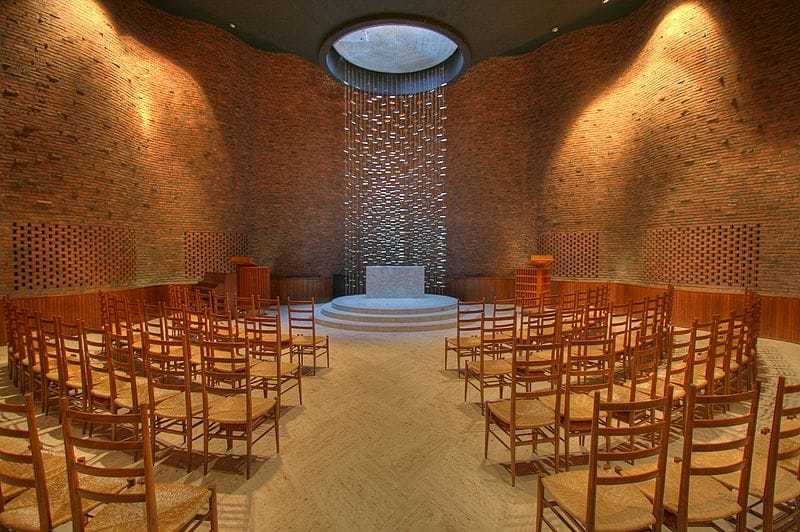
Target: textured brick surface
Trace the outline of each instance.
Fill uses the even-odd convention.
[[[246,231],[252,252],[262,262],[275,262],[277,273],[329,273],[340,270],[342,247],[333,236],[339,234],[343,92],[314,65],[291,55],[262,53],[205,24],[172,17],[138,1],[52,0],[9,0],[0,5],[0,291],[11,290],[11,221],[136,227],[136,285],[182,280],[184,273],[183,243],[184,231]]]
[[[643,280],[643,230],[682,225],[729,223],[761,223],[759,290],[800,294],[800,71],[800,2],[790,0],[681,2],[654,0],[624,20],[562,36],[535,52],[519,57],[486,61],[472,68],[448,93],[451,148],[451,263],[461,263],[463,272],[484,271],[502,275],[536,245],[533,233],[600,231],[599,278]],[[475,232],[461,231],[453,225],[473,227]]]
[[[565,35],[524,56],[485,60],[448,88],[448,275],[508,275],[536,249],[540,234],[599,232],[598,277],[627,281],[644,280],[644,232],[671,226],[705,224],[760,224],[759,290],[800,294],[800,35],[797,0],[674,1],[654,0],[625,20]],[[217,28],[168,16],[136,0],[5,0],[0,9],[0,291],[11,289],[11,221],[134,227],[136,231],[136,281],[139,286],[182,279],[184,231],[246,231],[249,250],[261,263],[273,263],[275,275],[325,276],[342,271],[343,261],[344,90],[314,65],[291,55],[258,52]]]

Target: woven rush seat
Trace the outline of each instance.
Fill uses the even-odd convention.
[[[800,481],[796,476],[796,469],[793,474],[779,467],[776,470],[775,481],[774,500],[776,504],[792,500],[800,496]],[[758,498],[763,498],[766,478],[767,455],[765,447],[761,452],[754,450],[751,467],[749,493]],[[703,456],[701,460],[694,461],[697,465],[706,466],[719,466],[729,464],[742,458],[742,452],[737,450],[714,453],[703,453],[711,456]],[[734,490],[739,488],[739,472],[714,477],[730,489]]]
[[[33,480],[33,469],[30,464],[24,464],[4,460],[0,460],[0,474],[12,477]],[[43,452],[42,457],[46,475],[48,476],[66,470],[66,465],[63,456]],[[28,450],[28,446],[23,443],[18,439],[10,438],[3,438],[0,443],[6,451],[18,454],[24,453]],[[2,483],[2,494],[4,499],[7,500],[30,489],[24,487]]]
[[[630,402],[631,385],[630,381],[626,381],[624,384],[615,384],[612,393],[614,402]],[[636,389],[635,401],[647,401],[652,399],[649,393],[645,393],[644,389],[645,385],[641,385]],[[663,390],[663,386],[656,389],[659,390]],[[660,394],[656,393],[657,398]]]
[[[67,365],[67,373],[68,377],[66,382],[66,386],[73,389],[81,389],[83,385],[80,367],[73,365]],[[46,379],[53,381],[59,381],[58,369],[54,369],[46,374]]]
[[[595,530],[608,532],[645,529],[655,523],[651,504],[643,494],[633,485],[597,485]],[[541,478],[542,483],[555,501],[575,519],[585,526],[587,511],[587,498],[586,487],[589,481],[587,470],[559,473]]]
[[[739,513],[741,509],[737,501],[737,496],[735,492],[729,489],[721,482],[710,476],[693,476],[690,480],[688,510],[688,523],[707,523]],[[675,515],[678,511],[678,503],[680,487],[681,465],[674,463],[668,463],[664,488],[664,508]],[[636,485],[651,501],[654,497],[655,487],[655,482],[647,482]],[[653,466],[634,466],[622,470],[621,474],[635,474],[642,471],[642,467],[650,468]],[[696,466],[698,461],[694,460]]]
[[[131,408],[133,404],[130,384],[123,382],[117,382],[116,386],[117,397],[115,403],[118,407]],[[148,382],[146,378],[142,377],[136,377],[137,396],[138,404],[149,404]],[[99,383],[95,383],[91,391],[91,395],[101,398],[107,399],[111,396],[110,384],[110,380],[106,379]],[[174,390],[164,390],[155,388],[155,402],[157,403],[179,392]]]
[[[276,334],[260,334],[256,332],[251,330],[252,331],[243,332],[239,335],[243,339],[255,340],[257,339],[265,343],[276,343]],[[281,334],[281,343],[286,344],[290,343],[292,338],[289,334],[283,333],[285,334]]]
[[[516,421],[515,425],[517,429],[532,428],[554,424],[554,411],[538,399],[516,400],[516,408],[515,415]],[[505,424],[510,424],[511,418],[511,400],[502,400],[500,401],[487,403],[488,408],[495,417]]]
[[[155,416],[173,419],[186,419],[187,415],[186,410],[186,398],[184,392],[179,391],[174,395],[170,396],[160,402],[158,402],[153,412]],[[190,392],[191,412],[192,416],[200,415],[203,410],[203,402],[202,393],[198,392]],[[215,396],[209,395],[209,402],[216,400]]]
[[[197,515],[207,512],[210,492],[204,488],[185,484],[173,483],[155,484],[155,497],[158,519],[159,530],[170,531],[182,530]],[[85,530],[98,530],[128,532],[132,530],[147,530],[145,503],[111,503],[101,507],[87,525]],[[130,491],[142,493],[144,487],[138,486]]]
[[[246,402],[246,398],[244,394],[237,394],[237,395],[226,397],[218,396],[210,403],[208,416],[209,421],[224,424],[245,424],[247,421]],[[276,400],[269,398],[265,398],[259,395],[251,394],[252,414],[252,418],[264,416],[275,406]]]
[[[509,374],[512,369],[511,362],[505,359],[499,359],[495,360],[484,360],[482,375],[496,375]],[[467,360],[466,363],[466,367],[471,371],[477,373],[481,373],[480,362]]]
[[[54,528],[72,520],[65,456],[43,454],[48,495],[52,524]],[[34,489],[28,489],[5,505],[4,511],[0,515],[0,524],[7,528],[17,530],[40,530],[37,497]],[[125,487],[126,483],[123,479],[112,479],[90,478],[81,478],[81,487],[103,492],[114,492],[119,491]],[[83,499],[83,510],[87,512],[98,506],[99,502]]]
[[[289,337],[289,342],[294,346],[301,346],[324,345],[328,336],[317,336],[315,340],[312,336],[306,335],[295,335]]]
[[[460,343],[460,348],[476,348],[480,347],[480,336],[469,336],[467,337],[462,337]],[[458,340],[457,338],[449,338],[449,336],[446,340],[448,346],[453,347],[459,347]]]
[[[267,378],[277,378],[277,363],[273,361],[259,361],[251,366],[250,372],[252,376]],[[285,363],[281,362],[281,374],[282,376],[294,374],[299,368],[299,363]]]
[[[614,337],[614,352],[617,353],[624,351],[626,349],[625,342],[625,338],[623,334],[619,334]],[[592,356],[602,355],[602,347],[594,346],[588,349],[588,354]]]
[[[584,421],[591,421],[593,417],[593,398],[587,394],[577,393],[569,393],[570,401],[569,416],[571,420]],[[555,406],[556,398],[554,394],[540,399],[550,410],[555,410]],[[565,406],[564,396],[561,397],[560,414],[563,418],[565,411]]]
[[[673,400],[679,400],[683,399],[686,395],[686,389],[684,388],[682,383],[671,381],[670,385],[671,384],[673,388]],[[664,390],[666,386],[665,380],[659,376],[656,383],[657,389]]]

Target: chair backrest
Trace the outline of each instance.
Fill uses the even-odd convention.
[[[59,381],[61,389],[64,390],[69,379],[70,369],[75,368],[80,376],[81,383],[84,389],[86,385],[85,378],[85,349],[83,345],[84,334],[82,322],[72,323],[65,323],[60,318],[56,318],[56,325],[58,344],[58,354],[57,358]]]
[[[287,304],[289,327],[289,335],[294,336],[300,335],[307,336],[311,336],[314,343],[316,339],[315,303],[315,299],[305,300],[294,300],[288,297]]]
[[[258,316],[272,316],[279,315],[281,307],[280,298],[255,298],[255,304]]]
[[[143,362],[148,383],[149,405],[156,405],[155,390],[167,390],[180,391],[184,393],[187,419],[191,419],[191,390],[192,386],[190,352],[187,338],[176,340],[160,340],[145,338],[143,342],[142,352]]]
[[[578,307],[563,305],[561,307],[561,333],[563,339],[571,338],[575,339],[580,338],[584,324],[584,317],[585,307]]]
[[[667,332],[666,339],[667,344],[666,349],[666,358],[665,385],[671,383],[680,383],[684,389],[688,389],[688,386],[693,383],[694,369],[694,358],[690,355],[693,344],[694,329],[690,328],[682,328],[675,326],[670,326]]]
[[[635,401],[624,403],[603,402],[601,392],[594,392],[593,413],[590,443],[586,525],[587,530],[595,530],[597,491],[597,486],[608,485],[634,485],[644,482],[655,481],[654,497],[651,501],[654,524],[651,530],[661,530],[664,486],[669,437],[672,396],[671,386],[665,396],[645,401]],[[632,418],[637,417],[642,420],[635,425],[614,426],[609,422],[613,416],[622,414]],[[653,457],[657,459],[639,465],[633,474],[624,474],[625,466],[637,460],[645,460]],[[618,445],[622,442],[628,443],[633,437],[648,442],[646,446]],[[612,474],[612,464],[616,464],[615,469],[623,474]],[[598,474],[601,464],[608,474]],[[663,412],[663,416],[649,415],[657,411]],[[625,500],[618,503],[625,504]]]
[[[217,314],[207,311],[206,318],[208,336],[210,340],[226,342],[232,342],[237,340],[239,335],[238,326],[238,321],[227,311],[221,314]]]
[[[739,473],[738,502],[741,509],[747,508],[750,472],[761,385],[757,383],[754,389],[746,392],[722,395],[699,395],[697,385],[690,386],[686,398],[685,422],[677,518],[679,525],[687,522],[689,507],[689,488],[692,476],[712,476]],[[708,413],[718,409],[726,409],[727,413],[709,418]],[[747,404],[744,414],[739,413],[743,403]]]
[[[251,408],[250,393],[252,386],[250,374],[251,366],[249,340],[245,339],[244,341],[231,342],[201,341],[201,373],[204,410],[207,416],[209,402],[208,394],[231,395],[246,393],[247,399],[248,419],[250,419]]]
[[[584,310],[584,322],[580,334],[581,339],[605,339],[609,337],[610,328],[609,327],[609,321],[610,315],[608,306],[603,306],[599,307],[588,304]]]
[[[59,351],[58,329],[56,319],[54,318],[45,318],[37,313],[36,322],[36,334],[38,349],[39,363],[42,369],[42,375],[57,369],[57,359]]]
[[[81,326],[83,357],[84,382],[87,395],[100,379],[108,378],[109,370],[109,354],[107,350],[108,340],[108,330],[105,328],[93,328],[85,325]]]
[[[650,331],[653,333],[648,336],[640,335],[637,345],[633,348],[630,360],[629,374],[630,380],[630,391],[629,402],[635,402],[638,396],[646,396],[652,399],[663,395],[664,391],[658,388],[658,372],[661,360],[662,348],[662,337],[659,331]]]
[[[694,320],[692,326],[693,334],[690,349],[691,357],[695,366],[700,366],[705,368],[705,378],[709,383],[713,381],[715,362],[714,352],[716,345],[717,323],[718,317],[714,316],[709,322],[701,322],[698,320]]]
[[[19,447],[7,444],[0,447],[0,461],[12,463],[13,467],[0,468],[0,481],[6,484],[35,490],[37,502],[40,530],[46,531],[51,530],[51,523],[49,497],[34,406],[34,402],[31,394],[25,394],[23,404],[10,404],[6,402],[0,402],[0,413],[24,416],[26,429],[7,426],[0,427],[0,436],[14,440],[19,440]],[[3,495],[0,490],[0,511],[3,507]],[[28,452],[17,452],[17,450],[27,445]]]
[[[116,400],[121,396],[120,392],[124,387],[129,389],[132,410],[139,410],[136,374],[137,365],[133,347],[133,334],[131,329],[127,329],[123,334],[116,334],[109,331],[106,336],[106,348],[111,402]]]
[[[541,308],[523,317],[525,329],[520,337],[520,341],[525,343],[534,345],[543,344],[547,345],[560,342],[561,334],[561,314],[558,308],[549,309],[547,308]]]
[[[188,336],[189,325],[187,315],[187,310],[185,306],[174,306],[162,305],[162,313],[164,317],[165,332],[166,334],[164,340],[180,340]]]
[[[139,314],[142,318],[141,327],[142,331],[142,335],[157,340],[165,340],[167,337],[167,328],[162,304],[154,305],[139,301]]]
[[[630,314],[631,304],[629,302],[621,304],[610,304],[608,312],[609,316],[609,332],[608,336],[612,341],[619,356],[631,346],[630,337]]]
[[[86,530],[84,500],[118,504],[144,504],[148,532],[158,530],[158,520],[155,495],[152,449],[150,435],[149,413],[145,404],[138,413],[123,415],[84,412],[70,408],[65,397],[61,402],[61,411],[72,517],[74,531]],[[143,455],[142,464],[125,467],[102,466],[102,460],[89,464],[79,457],[75,449],[84,449],[95,452],[127,454],[131,452]],[[84,423],[93,426],[111,426],[113,431],[121,425],[132,431],[132,436],[119,440],[99,439],[92,436],[76,435],[73,431],[73,423]],[[140,479],[145,489],[123,489],[136,486],[136,479]]]
[[[768,526],[773,523],[775,492],[776,474],[780,462],[798,464],[794,472],[795,477],[800,479],[800,461],[795,460],[800,454],[800,424],[795,421],[800,414],[798,403],[800,396],[800,384],[788,385],[784,376],[779,376],[772,422],[769,435],[765,481],[763,488],[763,515],[762,520],[765,524],[765,530],[769,530]],[[787,428],[784,428],[784,421],[790,421]]]
[[[484,299],[469,301],[458,301],[457,316],[457,346],[465,338],[480,336],[483,328],[483,323],[485,312],[484,303]]]
[[[282,349],[281,340],[281,325],[280,314],[270,316],[248,317],[244,319],[244,328],[245,336],[250,343],[250,349],[251,355],[257,358],[267,358],[274,359],[277,365],[278,373],[276,374],[281,375],[280,371],[281,353]]]
[[[599,391],[605,393],[605,401],[611,401],[613,396],[614,357],[613,346],[610,339],[586,340],[565,339],[565,349],[563,374],[564,407],[565,417],[569,418],[570,397],[571,393],[580,393],[589,394]]]

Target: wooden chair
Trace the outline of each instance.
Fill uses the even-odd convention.
[[[797,418],[800,413],[800,406],[790,406],[788,399],[793,395],[797,397],[800,393],[800,385],[787,385],[785,377],[779,376],[771,428],[755,439],[748,493],[757,500],[749,505],[749,512],[762,520],[762,529],[766,531],[781,530],[797,530],[800,526],[800,468],[797,458],[800,454],[800,422]],[[735,473],[714,477],[731,489],[739,489],[739,475]],[[761,515],[756,511],[761,506]]]
[[[75,324],[65,324],[57,318],[58,354],[56,376],[58,384],[58,395],[59,399],[63,397],[69,398],[85,410],[88,404],[85,392],[85,374],[84,365],[85,361],[83,341],[84,334],[82,321]],[[46,377],[49,381],[53,376],[47,373]]]
[[[503,388],[509,385],[512,366],[510,358],[502,358],[501,354],[506,351],[509,342],[508,333],[512,335],[512,344],[514,340],[513,336],[516,329],[516,322],[504,316],[498,319],[484,317],[480,333],[480,345],[477,360],[465,360],[464,383],[464,401],[467,401],[469,384],[480,392],[481,411],[484,412],[485,390],[489,388],[499,388],[500,399],[503,397]]]
[[[282,337],[280,313],[272,316],[252,317],[244,318],[244,331],[250,344],[252,357],[258,360],[251,369],[252,376],[263,378],[268,390],[274,390],[278,397],[279,406],[282,394],[295,387],[298,391],[298,401],[302,406],[302,372],[300,364],[293,361],[283,361]]]
[[[56,319],[43,318],[40,314],[36,314],[36,323],[35,336],[38,349],[38,365],[34,367],[34,376],[40,392],[40,401],[43,413],[48,414],[52,398],[58,398],[58,364],[59,348],[58,327]]]
[[[688,527],[701,526],[717,527],[719,522],[734,519],[738,531],[746,530],[749,482],[759,397],[759,387],[744,393],[726,395],[700,395],[698,386],[692,385],[687,392],[682,456],[679,463],[667,463],[664,499],[665,525],[674,530],[685,531]],[[722,475],[735,475],[736,490],[732,491],[716,478]],[[639,485],[643,493],[651,499],[657,495],[651,485]],[[719,417],[709,418],[706,412],[718,409],[728,412]],[[745,410],[744,414],[733,413],[737,408]]]
[[[202,342],[202,364],[201,369],[203,404],[204,452],[204,475],[208,470],[209,445],[212,439],[226,439],[228,450],[232,450],[233,440],[245,441],[246,446],[246,478],[250,479],[252,445],[271,431],[275,431],[276,453],[279,452],[279,406],[277,400],[265,398],[266,388],[262,378],[251,376],[252,363],[249,350],[249,340],[242,343]],[[254,431],[263,425],[264,431],[254,438]],[[262,394],[256,395],[257,390]]]
[[[612,340],[614,351],[615,364],[622,368],[627,368],[629,364],[628,359],[631,353],[631,334],[630,326],[631,302],[617,305],[613,304],[609,305],[608,313],[609,317],[609,330],[608,337]]]
[[[445,370],[448,370],[448,354],[452,352],[456,355],[458,373],[461,374],[461,359],[468,358],[474,360],[477,356],[481,344],[480,339],[482,325],[485,311],[483,299],[475,301],[459,301],[457,311],[457,326],[455,338],[445,337]]]
[[[154,447],[159,434],[163,433],[181,436],[186,447],[187,459],[187,473],[192,469],[192,445],[195,438],[193,430],[202,424],[203,403],[202,392],[192,381],[192,371],[187,337],[177,341],[166,341],[146,339],[143,351],[143,359],[147,380],[148,404],[155,405],[152,409],[151,422],[151,431]]]
[[[0,524],[4,529],[48,531],[70,520],[69,495],[66,489],[64,457],[43,452],[38,432],[33,396],[26,393],[23,405],[0,402],[0,413],[20,416],[25,428],[7,427],[0,428],[3,444],[0,449]]]
[[[541,531],[543,521],[553,530],[557,530],[544,516],[544,510],[549,509],[569,530],[660,531],[662,527],[662,498],[665,482],[664,472],[667,459],[671,392],[664,397],[652,400],[628,403],[611,403],[602,401],[601,392],[595,392],[593,398],[589,461],[589,470],[580,470],[539,477],[537,496],[538,500],[535,530]],[[660,410],[668,414],[662,420],[643,416],[649,422],[635,427],[611,427],[608,421],[612,416],[641,417],[641,412]],[[654,443],[651,447],[630,449],[613,445],[613,438],[629,439],[634,437],[645,437]],[[643,481],[654,487],[654,496],[648,499],[637,488]],[[631,468],[627,465],[634,460],[654,459],[654,461]],[[606,443],[600,447],[601,439]],[[612,471],[611,464],[617,464]]]
[[[326,367],[330,368],[330,358],[329,337],[325,335],[318,335],[316,331],[315,308],[315,300],[293,300],[289,298],[287,303],[289,327],[289,333],[291,345],[292,359],[294,355],[298,356],[301,369],[305,364],[305,356],[312,356],[312,374],[316,375],[317,359],[324,356],[326,361]]]
[[[184,483],[156,483],[155,479],[147,407],[143,407],[139,413],[123,415],[86,413],[70,409],[66,402],[62,402],[61,410],[64,423],[64,438],[73,530],[99,529],[114,530],[183,530],[193,524],[192,530],[202,521],[209,521],[212,530],[218,530],[216,493],[213,488],[199,487]],[[72,422],[81,422],[93,425],[124,425],[133,429],[133,436],[120,442],[74,436]],[[97,462],[90,464],[77,457],[76,448],[104,451],[108,454],[103,461],[109,461],[114,455],[132,452],[143,455],[142,463],[129,466],[104,466]],[[95,512],[88,513],[86,508],[103,503]]]
[[[7,368],[9,379],[16,388],[21,388],[20,380],[21,354],[22,350],[20,347],[21,339],[19,338],[20,328],[19,324],[20,314],[20,310],[13,304],[8,296],[2,296],[2,307],[6,320],[6,335],[8,348],[7,355]]]
[[[98,410],[111,411],[113,407],[111,395],[110,374],[114,363],[109,360],[109,353],[107,349],[109,332],[106,328],[100,329],[88,327],[84,325],[81,330],[82,336],[83,358],[83,378],[85,387],[84,391],[87,401],[87,410],[92,413]]]
[[[522,343],[533,345],[548,345],[559,342],[561,337],[561,324],[560,320],[561,316],[558,308],[543,308],[535,312],[531,312],[525,319],[523,335],[517,340]]]
[[[564,446],[565,470],[570,470],[570,440],[578,436],[580,443],[591,432],[592,420],[592,394],[596,391],[601,391],[604,395],[604,401],[609,402],[613,400],[614,371],[613,356],[613,347],[610,339],[596,340],[569,340],[565,342],[565,360],[561,374],[560,395],[541,398],[549,407],[558,412],[559,429],[563,430]],[[556,404],[556,396],[561,404]]]
[[[510,399],[486,402],[484,458],[488,458],[489,434],[493,436],[510,452],[511,460],[510,469],[512,486],[514,486],[517,474],[517,448],[526,445],[531,445],[535,453],[539,444],[548,443],[553,444],[554,471],[559,472],[559,445],[558,420],[556,414],[560,399],[556,397],[556,410],[552,409],[539,399],[543,397],[556,396],[559,392],[559,370],[561,363],[561,347],[559,343],[547,344],[520,344],[515,341],[510,378]],[[493,426],[504,432],[502,436],[493,430]]]

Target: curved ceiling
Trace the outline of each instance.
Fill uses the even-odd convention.
[[[610,21],[629,14],[647,0],[511,0],[491,1],[477,0],[287,0],[254,1],[250,0],[146,0],[152,4],[175,15],[202,20],[223,28],[253,46],[267,51],[295,53],[316,63],[320,47],[331,33],[354,20],[391,16],[427,19],[446,25],[461,36],[470,48],[473,63],[492,56],[517,54],[531,50],[560,34],[591,25]]]

